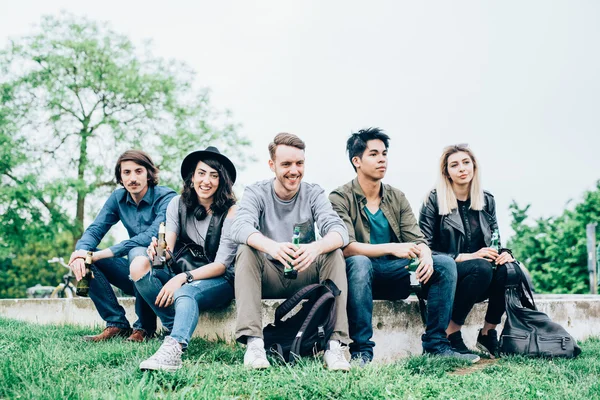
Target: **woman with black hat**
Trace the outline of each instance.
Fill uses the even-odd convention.
[[[138,257],[131,263],[130,272],[138,291],[153,308],[169,334],[155,354],[140,364],[142,370],[160,370],[174,371],[182,367],[181,355],[186,348],[198,322],[199,312],[227,306],[234,297],[233,284],[233,266],[237,245],[229,240],[229,231],[235,212],[236,199],[232,189],[236,176],[236,169],[232,162],[215,147],[210,146],[205,150],[189,153],[182,162],[181,173],[184,182],[181,196],[174,197],[167,208],[165,237],[168,249],[175,249],[166,253],[168,268],[151,268],[151,262],[156,254],[157,239],[153,237],[153,242],[148,249],[148,257]],[[191,268],[182,266],[184,258],[196,263]],[[187,252],[191,245],[194,254],[183,257],[177,255]]]

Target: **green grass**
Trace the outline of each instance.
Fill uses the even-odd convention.
[[[575,360],[545,360],[510,357],[463,374],[452,373],[467,366],[463,362],[425,357],[412,357],[389,365],[372,365],[363,369],[354,369],[349,373],[330,373],[323,369],[320,360],[304,359],[295,367],[279,366],[263,371],[246,371],[242,364],[243,348],[235,344],[215,343],[194,339],[184,357],[184,368],[174,374],[142,372],[138,369],[139,362],[152,354],[161,344],[156,340],[141,344],[116,340],[104,343],[89,344],[80,339],[80,335],[94,333],[90,330],[72,326],[42,326],[0,318],[0,399],[117,399],[192,398],[207,399],[222,398],[307,399],[318,398],[337,399],[346,398],[367,399],[390,398],[415,399],[429,398],[454,399],[549,399],[600,399],[600,340],[592,339],[580,344],[584,353]]]

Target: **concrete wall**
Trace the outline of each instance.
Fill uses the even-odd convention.
[[[375,359],[383,362],[414,354],[420,354],[422,350],[420,337],[424,330],[421,321],[416,298],[411,297],[405,301],[375,301],[373,318],[375,349]],[[0,300],[0,316],[20,320],[43,324],[74,324],[103,327],[104,323],[97,314],[91,300],[82,298],[73,299],[8,299]],[[567,329],[576,340],[583,340],[591,336],[600,336],[600,296],[586,295],[537,295],[536,300],[538,308]],[[235,326],[235,309],[233,304],[225,310],[202,314],[194,335],[212,340],[218,337],[232,340]],[[478,330],[483,322],[487,303],[477,304],[469,316],[463,329],[463,336],[468,347],[474,348]],[[276,307],[280,304],[280,300],[263,300],[263,320],[265,324],[272,321]],[[135,319],[133,298],[122,298],[121,302],[126,310],[128,318],[132,323]]]

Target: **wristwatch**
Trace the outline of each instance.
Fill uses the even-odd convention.
[[[184,271],[184,272],[186,275],[186,283],[188,283],[188,284],[193,282],[194,280],[193,276],[192,275],[189,271]]]

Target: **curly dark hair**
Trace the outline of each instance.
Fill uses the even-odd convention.
[[[195,163],[201,161],[217,171],[219,178],[219,185],[213,197],[213,202],[210,207],[214,214],[220,214],[226,212],[231,206],[235,204],[237,200],[232,189],[233,183],[228,172],[220,162],[210,157],[205,159],[200,159]],[[192,186],[192,178],[197,168],[193,168],[185,178],[181,195],[188,214],[192,212],[199,221],[207,216],[207,210],[199,203],[197,194],[195,190]]]

